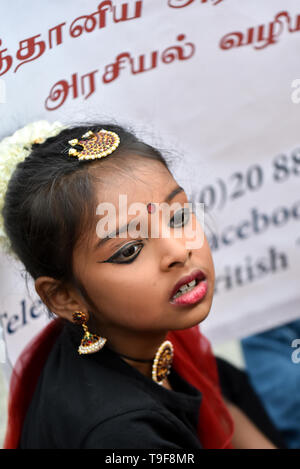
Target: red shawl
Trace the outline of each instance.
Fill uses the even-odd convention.
[[[198,423],[198,437],[203,447],[207,449],[233,449],[231,442],[234,429],[233,421],[222,400],[216,361],[211,348],[210,342],[201,333],[198,325],[188,329],[169,332],[166,338],[172,342],[174,349],[173,368],[187,381],[201,391],[202,399]],[[18,359],[11,375],[8,411],[8,423],[4,445],[4,449],[16,449],[19,444],[23,422],[40,374],[49,353],[62,327],[61,321],[57,319],[49,323],[26,347]]]

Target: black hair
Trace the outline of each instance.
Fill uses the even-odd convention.
[[[49,138],[40,144],[34,144],[29,155],[17,165],[10,179],[6,193],[2,213],[4,220],[4,228],[11,244],[11,248],[24,265],[27,272],[34,280],[41,276],[49,276],[63,282],[76,282],[72,270],[72,256],[75,245],[94,218],[97,203],[93,183],[93,170],[105,166],[107,160],[121,170],[127,170],[130,155],[159,161],[171,174],[167,160],[158,149],[140,140],[133,131],[116,124],[102,123],[91,123],[64,128],[58,135]],[[120,146],[107,158],[103,158],[92,161],[82,161],[68,155],[69,140],[80,137],[89,130],[96,132],[103,128],[115,132],[120,136]]]

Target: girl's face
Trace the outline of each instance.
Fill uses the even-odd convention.
[[[169,223],[176,212],[181,214],[175,221],[175,227],[170,227],[170,237],[161,237],[163,225],[166,222],[161,214],[158,223],[159,236],[151,237],[151,225],[154,221],[154,214],[147,213],[146,206],[149,202],[156,203],[156,207],[166,199],[179,185],[161,163],[151,160],[137,160],[130,175],[117,175],[112,183],[103,190],[103,185],[96,187],[99,204],[105,202],[113,203],[116,210],[116,227],[119,228],[119,193],[127,197],[127,210],[133,202],[143,203],[145,208],[144,213],[126,214],[128,219],[120,224],[125,225],[138,215],[148,221],[149,230],[143,237],[135,238],[126,233],[126,237],[112,237],[102,243],[96,231],[97,224],[104,215],[95,215],[95,228],[89,239],[77,246],[74,252],[73,263],[74,274],[86,290],[91,302],[87,307],[96,320],[98,332],[113,343],[124,342],[132,344],[132,349],[137,350],[145,338],[157,340],[158,345],[168,331],[192,327],[205,319],[209,312],[212,303],[214,286],[214,268],[210,249],[205,235],[203,246],[195,250],[189,247],[181,225],[181,237],[175,237],[175,232],[178,228],[178,220],[182,221],[180,205],[183,209],[188,200],[185,192],[179,189],[169,204],[180,204],[179,208],[170,211]],[[208,289],[204,298],[198,303],[181,306],[170,304],[170,295],[175,285],[179,280],[197,269],[203,271],[206,277]],[[198,223],[195,214],[191,214],[189,223]]]

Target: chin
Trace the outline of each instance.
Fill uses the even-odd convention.
[[[207,317],[209,314],[209,310],[206,314],[202,315],[201,319],[200,319],[199,323],[203,322]]]
[[[210,310],[210,308],[208,309],[205,308],[205,310],[200,312],[200,315],[198,312],[198,315],[195,314],[195,318],[197,317],[197,322],[196,320],[195,324],[199,324],[205,320],[209,314]]]
[[[209,315],[210,309],[211,308],[206,305],[200,304],[194,306],[189,312],[181,312],[182,315],[183,313],[183,322],[182,320],[183,325],[179,328],[181,329],[185,329],[193,327],[203,322],[207,317]]]

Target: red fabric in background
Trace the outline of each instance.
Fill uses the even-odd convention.
[[[205,449],[233,449],[231,441],[233,436],[234,428],[234,423],[226,407],[222,398],[218,374],[217,365],[209,340],[201,333],[198,325],[188,329],[173,331],[169,331],[166,339],[171,341],[174,348],[173,367],[183,378],[202,392],[202,401],[200,407],[200,412],[198,422],[198,435],[201,443]]]
[[[23,423],[40,374],[49,353],[62,327],[62,322],[58,319],[50,322],[37,336],[33,338],[25,348],[19,357],[13,369],[10,382],[8,406],[8,414],[7,427],[4,445],[4,449],[15,449],[18,447],[21,435]]]
[[[223,402],[220,389],[216,361],[212,352],[210,342],[202,335],[198,325],[188,329],[177,331],[170,331],[166,338],[172,342],[174,347],[173,367],[185,379],[202,392],[202,401],[200,407],[200,411],[198,427],[198,436],[203,447],[207,449],[233,449],[231,442],[234,428],[233,421]],[[24,420],[40,374],[50,351],[63,325],[60,319],[55,319],[48,324],[26,347],[18,359],[13,370],[10,383],[8,410],[8,421],[4,449],[14,449],[18,448]]]

